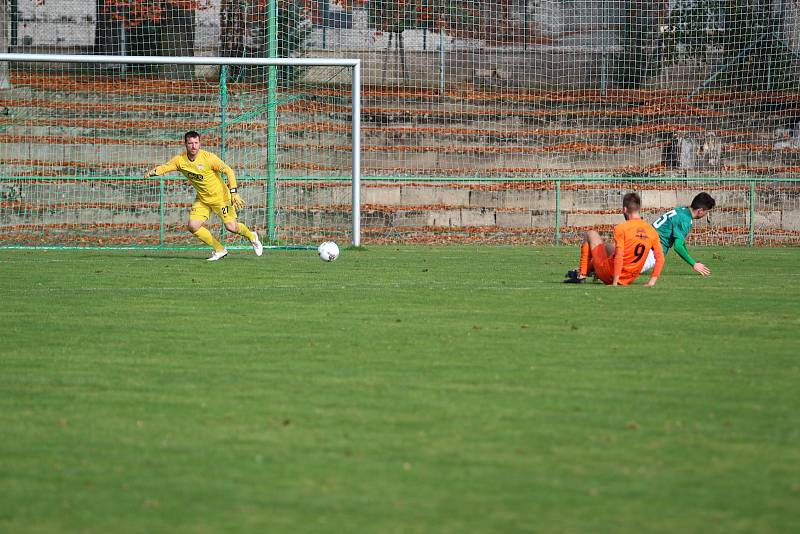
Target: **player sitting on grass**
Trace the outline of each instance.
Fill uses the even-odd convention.
[[[629,285],[638,277],[649,252],[654,251],[656,261],[654,271],[646,285],[654,287],[663,267],[664,257],[658,235],[654,229],[640,217],[641,200],[637,193],[629,193],[624,196],[622,212],[627,222],[616,225],[613,231],[614,242],[605,244],[598,232],[591,230],[586,233],[585,240],[581,247],[580,264],[578,271],[570,271],[564,283],[583,283],[591,272],[606,285]]]
[[[174,157],[167,163],[156,167],[145,174],[145,178],[162,175],[169,172],[178,171],[185,175],[196,190],[196,197],[191,209],[188,224],[189,231],[203,242],[214,248],[214,252],[207,261],[217,261],[227,256],[228,251],[211,233],[204,225],[213,211],[222,220],[226,229],[249,240],[257,257],[263,254],[263,247],[257,234],[241,223],[237,222],[236,210],[244,208],[244,203],[237,191],[235,172],[217,156],[200,148],[200,134],[195,131],[188,131],[184,136],[186,151]],[[227,176],[227,186],[222,179],[221,172]]]
[[[703,264],[693,259],[689,254],[685,245],[685,240],[692,228],[693,220],[707,216],[715,206],[715,201],[707,192],[701,192],[695,196],[689,207],[678,207],[665,213],[654,222],[653,226],[658,233],[665,256],[673,246],[676,253],[699,274],[704,277],[710,275],[710,270]],[[641,272],[647,272],[655,266],[655,257],[650,253]]]

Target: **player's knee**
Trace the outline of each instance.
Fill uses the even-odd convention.
[[[201,225],[202,227],[202,223],[203,222],[199,221],[190,220],[187,225],[188,232],[195,233],[200,229]]]
[[[238,229],[238,226],[236,221],[230,221],[225,223],[225,228],[230,232],[236,233]]]
[[[588,230],[585,235],[585,242],[589,244],[592,249],[599,244],[603,243],[603,239],[598,232],[593,230]]]

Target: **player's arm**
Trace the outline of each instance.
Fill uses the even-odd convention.
[[[685,240],[692,228],[690,224],[684,224],[677,225],[673,230],[674,240],[674,247],[678,255],[688,264],[692,267],[694,271],[703,276],[707,276],[710,274],[710,270],[704,265],[693,259],[686,248]]]
[[[210,158],[211,162],[211,168],[214,170],[225,174],[227,183],[231,194],[231,203],[236,210],[242,209],[245,205],[245,204],[238,192],[237,183],[235,173],[231,167],[221,160],[218,156],[211,154]]]
[[[144,176],[145,178],[149,178],[153,176],[159,176],[171,172],[178,170],[177,161],[178,163],[179,156],[176,156],[168,162],[166,164],[160,165],[146,172]]]
[[[625,236],[623,231],[618,231],[616,228],[614,232],[615,249],[613,270],[612,285],[615,286],[619,285],[619,281],[623,269],[625,245]]]
[[[656,234],[654,241],[653,249],[655,260],[655,264],[650,278],[646,285],[649,286],[654,286],[658,279],[665,263],[665,258],[660,240]]]
[[[703,264],[693,259],[686,248],[685,239],[675,239],[674,248],[677,254],[699,274],[703,276],[707,276],[710,274],[710,270]]]

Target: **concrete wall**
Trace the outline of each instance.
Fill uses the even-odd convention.
[[[494,241],[552,239],[556,229],[556,190],[553,182],[453,183],[366,182],[362,187],[362,227],[373,240],[406,239],[448,240],[453,234],[468,238],[480,235],[484,242]],[[168,239],[182,239],[184,224],[193,195],[191,189],[179,176],[165,183],[163,198],[158,181],[0,181],[0,198],[7,207],[0,211],[0,242],[11,243],[18,235],[11,229],[26,225],[56,228],[75,224],[69,233],[41,237],[55,241],[75,235],[75,229],[99,223],[102,227],[90,230],[104,239],[126,239],[125,225],[130,225],[138,238],[158,236],[162,220]],[[706,243],[744,242],[750,226],[749,184],[725,184],[710,182],[700,184],[658,183],[639,184],[619,182],[610,184],[562,182],[560,197],[560,224],[566,240],[591,227],[607,230],[624,220],[619,212],[623,194],[638,189],[642,196],[645,218],[652,220],[677,205],[687,205],[699,190],[706,190],[717,199],[719,209],[713,213],[712,222],[698,221],[694,239]],[[292,232],[294,227],[322,234],[334,232],[346,234],[350,225],[349,205],[351,196],[349,184],[302,180],[279,182],[276,192],[277,219],[280,229]],[[753,223],[756,237],[778,244],[800,243],[800,188],[762,182],[758,185]],[[265,219],[265,181],[241,180],[240,189],[249,205],[241,217],[260,229]]]

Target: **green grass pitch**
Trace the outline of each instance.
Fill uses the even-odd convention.
[[[672,253],[657,288],[563,284],[563,273],[577,262],[577,248],[368,246],[366,250],[345,250],[336,262],[324,263],[311,251],[268,252],[261,258],[236,250],[223,262],[207,263],[202,252],[0,251],[0,531],[7,532],[485,532],[721,532],[796,532],[800,515],[800,249],[695,248],[692,252],[714,271],[708,280],[697,276]]]

